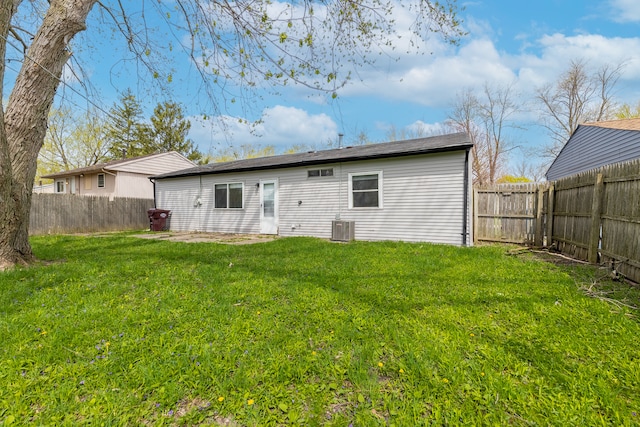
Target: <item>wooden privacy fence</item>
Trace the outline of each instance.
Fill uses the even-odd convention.
[[[506,184],[474,188],[474,227],[475,241],[485,241],[541,245],[543,217],[541,195],[546,189],[547,185],[528,184]]]
[[[147,210],[154,207],[154,199],[115,198],[111,200],[107,197],[69,195],[65,194],[33,194],[30,216],[30,234],[67,233],[112,231],[144,229],[149,227],[149,220],[147,214]]]
[[[610,264],[614,269],[636,282],[640,282],[640,161],[633,161],[606,166],[557,181],[550,188],[551,200],[554,204],[550,220],[553,224],[552,238],[561,252],[592,263]]]
[[[640,282],[640,160],[619,163],[588,171],[547,184],[513,184],[474,189],[474,241],[498,241],[554,247],[560,252],[591,263],[607,264],[623,275],[636,282]]]

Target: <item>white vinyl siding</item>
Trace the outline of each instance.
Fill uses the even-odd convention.
[[[156,207],[163,209],[167,209],[172,211],[170,225],[170,229],[174,231],[208,231],[201,227],[202,218],[201,213],[203,212],[202,205],[197,204],[199,202],[203,203],[200,197],[199,182],[199,177],[189,177],[167,180],[159,180],[156,184]]]
[[[307,180],[302,186],[298,175],[280,174],[280,234],[284,236],[308,235],[326,238],[331,238],[331,223],[339,213],[339,219],[355,222],[355,240],[386,240],[425,241],[458,245],[462,243],[464,183],[464,151],[378,160],[343,163],[334,167],[335,174],[331,186],[325,181]],[[383,193],[383,209],[369,208],[349,209],[349,193],[348,188],[349,174],[365,174],[373,171],[382,171]],[[467,214],[467,223],[469,232],[471,211],[469,207]]]
[[[313,236],[327,239],[331,237],[331,222],[336,219],[355,221],[355,240],[390,240],[423,241],[462,245],[465,151],[460,151],[373,160],[330,164],[322,167],[333,169],[333,176],[318,178],[308,178],[308,168],[300,167],[166,179],[161,179],[156,182],[157,208],[173,210],[171,225],[172,230],[245,233],[260,233],[260,192],[256,184],[263,180],[278,179],[279,236]],[[379,208],[349,208],[349,176],[380,174]],[[244,209],[214,209],[214,183],[244,182]],[[471,209],[467,210],[467,230],[471,234]],[[201,205],[196,207],[194,202],[199,196]],[[471,238],[467,236],[467,243],[471,245]],[[468,192],[469,200],[471,192],[469,182]]]

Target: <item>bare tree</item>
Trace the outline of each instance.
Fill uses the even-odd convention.
[[[439,125],[429,125],[421,121],[418,121],[406,127],[398,129],[395,125],[392,125],[386,133],[386,141],[395,141],[413,139],[439,135],[445,134],[447,131],[447,126]]]
[[[511,86],[492,87],[485,83],[482,95],[478,96],[470,90],[465,90],[458,94],[457,99],[449,115],[448,123],[454,130],[467,133],[474,145],[472,152],[472,167],[474,183],[481,185],[495,183],[505,171],[508,152],[515,147],[507,135],[507,129],[515,127],[514,115],[520,110],[514,99],[515,95]]]
[[[398,3],[375,0],[317,2],[306,0],[283,3],[266,0],[194,0],[125,2],[118,0],[56,0],[24,2],[20,0],[0,1],[0,76],[5,82],[5,69],[8,59],[23,63],[14,81],[1,87],[12,89],[5,107],[0,114],[0,260],[0,269],[27,263],[33,259],[28,237],[29,214],[38,154],[46,134],[47,118],[65,66],[72,55],[71,45],[74,37],[85,29],[88,15],[97,3],[103,15],[101,25],[110,26],[120,32],[137,61],[158,81],[172,81],[173,73],[162,56],[178,50],[189,56],[202,81],[202,92],[218,107],[218,100],[252,88],[261,82],[284,84],[296,83],[333,93],[349,80],[349,65],[371,62],[369,53],[373,47],[390,48],[396,39],[395,20],[392,14],[394,7],[407,8],[415,20],[411,29],[418,38],[434,32],[454,43],[462,35],[456,16],[456,0],[420,0]],[[164,20],[178,49],[162,44],[165,38],[153,39],[155,33],[147,24],[150,14],[156,14],[156,20]],[[32,16],[35,21],[23,26],[21,21],[29,13],[17,13],[20,7],[41,7]],[[14,58],[7,58],[7,46],[12,46]],[[137,7],[139,13],[131,13],[131,9]]]
[[[37,176],[93,165],[107,159],[108,147],[105,136],[104,123],[96,112],[91,112],[78,116],[68,108],[51,109],[45,139],[38,158]]]
[[[613,91],[623,68],[623,63],[614,66],[607,64],[594,71],[589,70],[587,62],[580,60],[573,60],[568,68],[555,83],[546,85],[536,90],[536,99],[540,106],[539,121],[547,130],[552,140],[551,144],[545,147],[542,154],[546,157],[555,158],[565,143],[581,123],[612,119],[615,107]]]

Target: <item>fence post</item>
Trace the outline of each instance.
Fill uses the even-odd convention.
[[[593,194],[590,232],[589,237],[588,258],[588,262],[592,264],[597,264],[598,260],[598,250],[600,239],[600,220],[602,205],[602,198],[604,186],[603,173],[597,173],[596,182],[594,187]]]
[[[546,247],[551,247],[553,243],[553,221],[554,207],[555,187],[553,183],[549,187],[548,191],[547,208],[547,213],[546,236]]]
[[[536,189],[537,200],[536,213],[536,222],[534,240],[534,246],[541,247],[543,242],[543,217],[542,215],[544,200],[543,201],[544,193],[542,185],[538,185]]]
[[[473,222],[472,226],[473,234],[473,243],[476,244],[477,242],[477,238],[478,216],[478,189],[474,187],[473,190]]]

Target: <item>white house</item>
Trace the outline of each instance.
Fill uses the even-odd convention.
[[[170,230],[261,234],[276,234],[282,236],[312,236],[343,240],[342,232],[350,233],[358,240],[388,240],[421,241],[470,246],[472,233],[470,161],[471,142],[467,134],[455,134],[410,140],[210,164],[151,177],[155,185],[156,208],[172,210]]]
[[[161,153],[113,161],[42,176],[43,179],[53,179],[53,193],[60,193],[93,196],[143,198],[153,199],[154,195],[153,185],[148,178],[153,175],[189,168],[196,165],[178,152]]]

